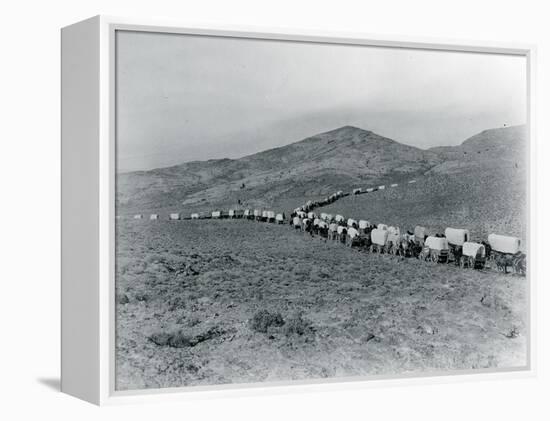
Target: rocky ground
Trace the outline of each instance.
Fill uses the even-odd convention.
[[[280,381],[386,374],[423,373],[454,370],[519,367],[526,365],[527,327],[526,278],[500,274],[493,270],[462,270],[453,266],[367,253],[308,236],[284,226],[246,221],[137,221],[124,219],[117,222],[116,389],[121,390],[175,386]]]

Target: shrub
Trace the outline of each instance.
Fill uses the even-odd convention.
[[[285,323],[281,314],[277,312],[278,313],[271,313],[266,310],[261,310],[256,312],[253,317],[250,321],[250,325],[251,329],[257,332],[263,333],[267,333],[269,326],[281,326]]]

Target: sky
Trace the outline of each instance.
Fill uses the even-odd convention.
[[[119,172],[165,167],[189,161],[223,158],[236,158],[289,143],[346,125],[356,126],[419,148],[457,144],[485,129],[526,123],[527,95],[526,62],[523,56],[421,50],[251,39],[121,31],[117,31],[116,58],[116,116],[117,168]]]

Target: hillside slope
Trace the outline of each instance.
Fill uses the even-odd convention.
[[[335,130],[313,136],[292,144],[272,149],[238,159],[226,159],[187,163],[167,168],[122,174],[117,177],[117,195],[119,208],[122,213],[170,209],[192,209],[211,206],[231,206],[240,202],[250,206],[272,206],[291,198],[313,197],[328,194],[340,189],[349,189],[353,186],[406,178],[417,174],[421,174],[443,161],[438,154],[402,144],[369,131],[350,126],[346,126]]]
[[[440,147],[424,150],[402,144],[369,131],[347,126],[335,130],[310,137],[298,142],[238,159],[226,159],[187,163],[167,168],[122,174],[117,177],[117,210],[119,214],[156,212],[165,213],[178,211],[186,215],[192,212],[240,206],[267,207],[288,211],[310,199],[319,198],[338,190],[349,191],[354,188],[393,182],[401,183],[412,178],[418,179],[418,184],[402,186],[398,189],[364,196],[355,201],[347,200],[341,210],[348,216],[409,225],[416,223],[431,225],[437,231],[448,224],[470,227],[485,234],[490,231],[506,232],[526,238],[526,128],[522,126],[486,130],[453,147]]]

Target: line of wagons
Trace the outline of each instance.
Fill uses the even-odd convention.
[[[469,229],[447,228],[444,234],[429,235],[427,228],[418,225],[412,232],[401,233],[400,228],[383,224],[374,225],[365,220],[346,219],[342,215],[308,212],[298,208],[292,214],[289,222],[292,227],[335,241],[343,243],[350,247],[362,247],[373,253],[383,253],[397,255],[405,257],[415,257],[421,260],[437,263],[454,263],[462,268],[483,269],[488,260],[494,261],[499,271],[507,272],[509,266],[518,274],[525,275],[526,269],[526,255],[520,251],[521,242],[519,238],[494,234],[489,235],[487,241],[475,242],[471,240]]]

